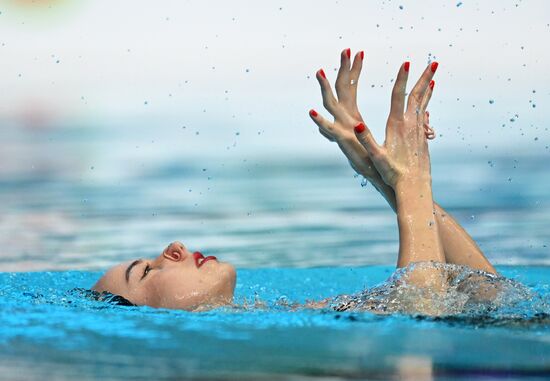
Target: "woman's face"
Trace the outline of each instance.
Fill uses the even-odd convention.
[[[100,292],[105,291],[122,296],[137,305],[146,305],[159,308],[193,310],[209,308],[232,303],[234,289],[236,281],[236,273],[234,267],[229,264],[218,262],[216,258],[211,256],[205,257],[198,252],[192,253],[180,242],[175,242],[169,245],[156,259],[141,259],[120,264],[109,269],[98,281],[92,289]]]

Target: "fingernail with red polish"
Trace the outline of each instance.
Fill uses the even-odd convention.
[[[404,63],[404,68],[405,72],[409,72],[410,64],[410,62],[408,61]]]
[[[360,54],[361,61],[362,60],[364,59],[364,51],[361,51]]]
[[[430,89],[434,90],[433,89],[435,84],[435,81],[433,80],[431,80],[429,85]]]
[[[326,78],[326,77],[325,73],[323,69],[321,69],[320,68],[319,73],[325,80]]]
[[[362,123],[360,123],[354,127],[355,132],[358,134],[360,134],[364,132],[365,130],[365,125]]]
[[[348,60],[351,56],[351,49],[349,48],[347,49],[345,50],[347,51],[345,51],[348,58]]]
[[[438,66],[438,62],[433,62],[431,65],[431,71],[435,73],[436,69],[437,71]]]
[[[310,116],[315,117],[319,116],[318,115],[318,113],[313,109],[312,108],[309,112]]]

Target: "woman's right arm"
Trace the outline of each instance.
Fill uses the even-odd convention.
[[[383,145],[378,145],[370,132],[362,122],[355,127],[355,132],[359,141],[367,151],[375,167],[386,184],[392,188],[395,194],[400,243],[398,267],[407,266],[411,263],[425,261],[446,262],[435,216],[431,182],[431,172],[428,146],[423,125],[427,101],[422,101],[437,67],[437,62],[428,66],[408,97],[407,107],[405,109],[405,90],[408,74],[405,64],[401,65],[394,88],[395,96],[393,98],[386,128],[386,138]]]
[[[405,267],[418,262],[446,262],[434,209],[431,181],[431,166],[427,141],[423,125],[427,101],[424,96],[437,67],[437,62],[427,67],[409,95],[405,108],[405,90],[408,74],[405,63],[400,67],[394,88],[394,94],[386,127],[386,138],[384,144],[378,145],[373,136],[363,123],[359,123],[354,129],[358,140],[367,151],[375,167],[385,183],[393,189],[395,194],[399,235],[399,251],[397,267]],[[408,273],[406,278],[409,283],[422,288],[428,287],[433,291],[445,291],[448,282],[438,267],[434,266],[415,267]]]

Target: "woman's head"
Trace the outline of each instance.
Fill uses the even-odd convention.
[[[98,281],[92,289],[99,292],[105,291],[122,296],[137,305],[145,305],[162,308],[193,310],[229,304],[232,302],[236,278],[235,268],[229,264],[218,262],[215,257],[205,257],[198,252],[192,253],[180,242],[173,242],[155,259],[139,259],[119,264],[108,270]]]

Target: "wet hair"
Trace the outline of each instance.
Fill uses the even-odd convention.
[[[93,290],[86,289],[80,288],[76,288],[70,291],[74,293],[91,300],[109,303],[109,304],[113,305],[124,306],[138,306],[127,299],[119,295],[110,293],[106,291],[100,292]]]

